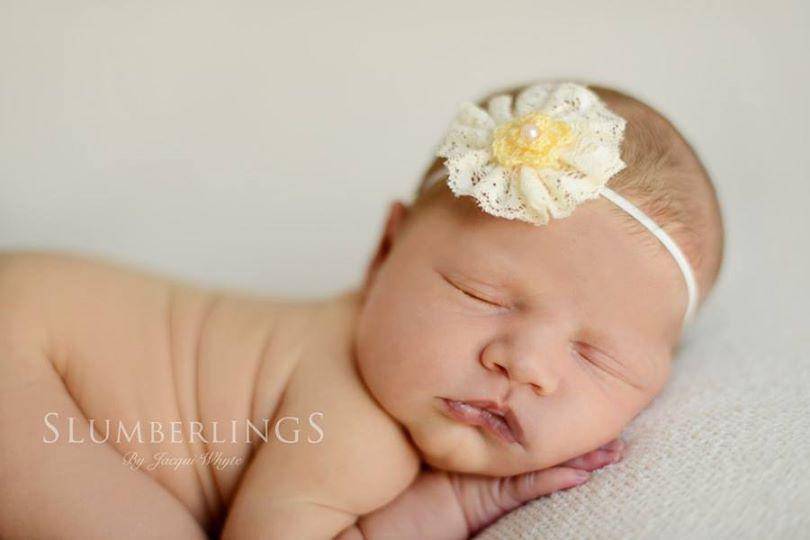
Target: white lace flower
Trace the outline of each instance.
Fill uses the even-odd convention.
[[[495,216],[522,220],[539,225],[546,224],[550,218],[568,217],[578,204],[597,197],[608,180],[626,166],[619,156],[626,121],[609,110],[594,92],[579,84],[542,82],[530,86],[518,94],[513,103],[512,95],[497,95],[488,101],[486,111],[472,103],[464,102],[437,151],[438,156],[446,158],[444,163],[449,173],[448,185],[456,196],[466,195],[474,197],[481,209]]]

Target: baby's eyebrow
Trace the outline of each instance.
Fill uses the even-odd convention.
[[[460,258],[464,260],[474,261],[477,264],[481,264],[487,267],[487,270],[506,275],[515,273],[518,269],[518,265],[514,260],[512,256],[495,246],[491,245],[484,248],[478,245],[474,242],[464,243]]]

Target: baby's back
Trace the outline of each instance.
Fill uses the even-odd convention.
[[[271,418],[289,369],[282,361],[261,362],[268,355],[277,311],[274,303],[230,292],[205,290],[164,277],[89,258],[54,253],[20,252],[0,255],[0,353],[2,357],[4,453],[26,456],[18,463],[9,463],[2,476],[19,482],[20,490],[6,489],[6,493],[37,491],[24,472],[39,470],[55,460],[87,467],[81,485],[66,486],[70,491],[97,488],[104,470],[123,482],[143,473],[153,478],[167,492],[181,503],[205,529],[214,526],[223,516],[265,426],[264,418]],[[111,449],[117,451],[118,468],[107,452],[107,469],[94,460]],[[93,419],[94,433],[90,434],[89,419]],[[249,419],[259,431],[249,430]],[[24,410],[30,414],[7,414]],[[54,394],[65,393],[64,401]]]
[[[43,536],[120,536],[123,530],[134,537],[166,532],[169,536],[201,537],[220,528],[239,491],[244,491],[232,530],[239,534],[270,516],[274,504],[285,514],[292,503],[305,516],[323,512],[324,516],[292,521],[292,526],[336,527],[351,523],[355,514],[386,502],[411,481],[419,465],[402,432],[367,396],[350,360],[350,332],[354,305],[349,294],[336,302],[285,302],[224,290],[208,290],[106,261],[56,253],[20,252],[0,254],[0,357],[2,452],[4,489],[0,536],[38,535]],[[49,499],[55,502],[53,516],[34,515],[33,503]],[[95,507],[79,506],[72,512],[64,512],[64,500],[99,501]],[[36,520],[41,530],[22,525]],[[28,493],[33,501],[23,499],[13,493]]]

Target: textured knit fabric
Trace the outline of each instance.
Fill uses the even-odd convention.
[[[475,537],[479,540],[542,538],[547,539],[739,539],[810,538],[810,361],[810,333],[796,329],[799,325],[783,320],[784,312],[758,312],[758,320],[741,321],[731,306],[716,310],[710,321],[700,321],[686,337],[666,388],[622,433],[628,447],[622,462],[595,471],[590,481],[581,486],[551,494],[531,502],[505,516]],[[744,307],[746,298],[737,300]]]

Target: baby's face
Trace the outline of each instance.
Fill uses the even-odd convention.
[[[647,231],[636,232],[601,199],[584,203],[569,217],[539,227],[484,214],[468,196],[432,206],[402,230],[395,218],[387,235],[392,247],[372,269],[359,319],[355,344],[358,365],[365,383],[382,407],[406,428],[427,463],[446,470],[503,476],[552,466],[589,451],[613,439],[660,391],[667,379],[686,304],[686,289],[675,262]],[[447,400],[466,401],[487,400],[508,406],[521,426],[520,442],[508,442],[486,430],[454,419],[446,408]]]

